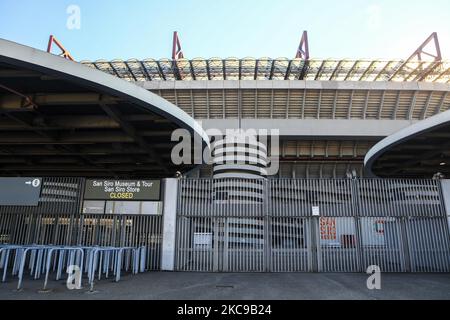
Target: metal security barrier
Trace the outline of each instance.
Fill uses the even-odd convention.
[[[136,274],[139,272],[144,272],[145,270],[141,261],[145,258],[145,247],[138,248],[128,247],[121,247],[117,248],[113,247],[96,247],[92,248],[86,248],[88,257],[87,265],[86,267],[90,286],[90,290],[93,290],[95,277],[97,274],[100,281],[102,272],[107,279],[111,271],[115,277],[116,282],[120,281],[122,268],[126,271],[131,270],[131,274]]]
[[[7,273],[10,260],[10,259],[14,259],[14,261],[12,265],[12,274],[15,275],[18,273],[19,266],[20,256],[21,255],[17,254],[18,250],[22,248],[22,246],[10,245],[0,245],[0,269],[3,269],[2,282],[5,282],[6,280]]]
[[[78,227],[76,243],[85,246],[133,247],[145,247],[145,270],[159,270],[161,257],[162,231],[162,224],[163,220],[161,215],[154,216],[148,215],[117,215],[109,214],[105,215],[87,214],[82,214],[78,221]]]
[[[46,273],[45,278],[43,289],[46,290],[48,282],[49,274],[51,269],[52,261],[52,257],[54,263],[53,272],[56,268],[56,280],[60,279],[63,272],[63,268],[64,260],[66,260],[66,271],[69,267],[74,265],[79,266],[80,271],[81,275],[83,271],[83,266],[85,254],[84,248],[80,247],[50,247],[46,255],[46,260],[45,269]],[[25,262],[26,256],[23,260],[24,264]],[[51,255],[55,252],[55,256]]]
[[[146,270],[158,270],[160,266],[162,235],[162,216],[138,215],[74,214],[12,213],[0,214],[0,244],[35,245],[66,246],[89,247],[99,246],[104,247],[146,247],[144,266]]]
[[[184,271],[263,272],[364,272],[370,265],[377,265],[385,272],[450,272],[450,236],[448,218],[445,213],[440,182],[435,180],[377,179],[182,179],[179,183],[179,196],[177,210],[177,225],[176,270]]]
[[[84,188],[85,178],[70,178],[48,177],[42,179],[42,188],[37,206],[0,206],[0,244],[36,245],[90,247],[98,246],[103,247],[146,247],[144,267],[147,270],[159,270],[161,262],[162,224],[162,215],[82,213],[83,203],[82,197]]]
[[[57,281],[61,279],[63,274],[73,266],[77,266],[81,276],[86,275],[90,289],[93,290],[95,279],[100,280],[103,274],[107,279],[110,274],[113,274],[116,282],[120,281],[122,271],[129,272],[135,274],[145,271],[146,247],[94,247],[62,246],[40,245],[27,245],[23,246],[13,245],[4,245],[0,247],[0,269],[3,269],[2,283],[6,281],[6,276],[8,272],[13,276],[17,276],[18,280],[17,289],[20,290],[23,286],[24,275],[27,269],[31,278],[35,280],[40,279],[43,274],[45,274],[43,287],[43,291],[47,289],[49,277],[51,272],[55,273]],[[10,256],[14,262],[9,261]],[[79,283],[81,286],[81,277]]]

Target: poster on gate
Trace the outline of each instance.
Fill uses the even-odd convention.
[[[336,240],[336,219],[334,218],[320,218],[320,232],[321,240]]]
[[[319,221],[320,244],[323,246],[337,247],[348,248],[353,248],[356,244],[356,234],[355,229],[354,222],[353,218],[345,217],[334,218],[326,217],[321,217]]]
[[[397,231],[396,222],[395,218],[387,217],[368,217],[366,218],[362,218],[361,228],[362,232],[361,234],[363,246],[368,246],[373,247],[380,246],[384,246],[388,244],[389,240],[392,240],[389,242],[397,242]]]

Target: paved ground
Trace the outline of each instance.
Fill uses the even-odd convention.
[[[126,275],[119,284],[107,279],[97,282],[95,288],[96,292],[90,294],[86,288],[75,292],[67,290],[64,281],[49,281],[51,292],[41,293],[39,289],[43,282],[26,279],[24,283],[24,288],[20,293],[15,290],[17,283],[15,279],[4,284],[0,283],[0,299],[132,299],[209,300],[213,299],[258,300],[274,299],[276,300],[297,299],[441,299],[450,300],[450,274],[382,274],[382,290],[368,290],[366,286],[367,275],[363,274],[319,274],[309,273],[235,274],[175,273],[154,272],[132,276]]]

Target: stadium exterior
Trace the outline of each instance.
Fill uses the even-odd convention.
[[[32,206],[0,202],[0,243],[22,245],[37,244],[99,246],[146,246],[145,270],[230,272],[365,272],[370,265],[377,265],[385,272],[450,272],[450,182],[444,178],[449,174],[450,148],[443,142],[450,137],[450,63],[438,57],[432,60],[315,60],[301,54],[294,59],[246,58],[185,59],[180,55],[161,60],[93,61],[74,62],[26,47],[0,40],[0,146],[0,176],[43,180],[39,198]],[[199,137],[203,148],[212,149],[213,163],[198,165],[188,163],[178,166],[170,163],[170,151],[176,143],[170,139],[172,131],[183,128]],[[212,130],[277,130],[277,148],[272,140],[225,144],[226,137],[211,142],[207,135]],[[160,187],[145,195],[138,192],[119,192],[122,182],[152,184]],[[279,161],[279,171],[272,175],[265,169],[275,160]],[[218,163],[231,154],[236,161]],[[119,190],[105,192],[108,184]],[[29,99],[34,108],[23,105]]]

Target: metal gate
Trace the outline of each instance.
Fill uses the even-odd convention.
[[[368,266],[377,265],[385,272],[450,272],[450,235],[448,221],[443,204],[439,180],[398,180],[364,179],[359,180],[287,179],[268,180],[258,179],[180,179],[177,213],[177,230],[176,271],[233,272],[364,272]]]
[[[29,244],[92,246],[119,247],[140,247],[145,246],[147,251],[145,264],[146,270],[160,270],[162,235],[162,215],[98,214],[82,214],[80,207],[84,179],[78,178],[44,178],[41,195],[38,206],[34,207],[8,206],[0,206],[0,244],[31,245]]]

